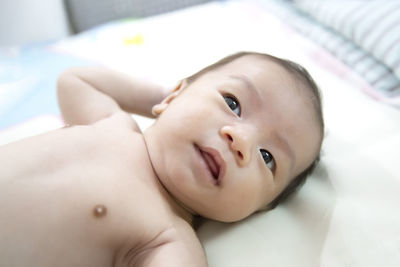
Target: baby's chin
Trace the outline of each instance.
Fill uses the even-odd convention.
[[[240,221],[245,219],[255,213],[257,211],[248,211],[239,213],[231,210],[235,208],[231,206],[230,207],[226,209],[222,212],[218,212],[214,211],[212,212],[208,211],[200,212],[197,214],[204,218],[208,219],[225,223],[231,223]]]

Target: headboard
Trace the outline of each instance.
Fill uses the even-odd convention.
[[[69,17],[70,22],[75,33],[80,32],[102,23],[112,20],[130,17],[145,17],[175,10],[187,7],[212,1],[214,0],[104,0],[100,1],[96,0],[64,0],[66,9]]]

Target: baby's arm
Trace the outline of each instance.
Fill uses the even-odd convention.
[[[172,230],[164,232],[158,236],[151,248],[148,247],[143,253],[138,254],[138,257],[133,261],[135,262],[134,266],[140,267],[144,266],[149,267],[206,267],[208,266],[204,249],[203,248],[193,229],[188,224],[181,224],[177,231]],[[127,257],[128,262],[127,266],[131,266],[129,257]]]
[[[166,89],[161,86],[145,81],[134,78],[112,70],[100,67],[76,67],[64,71],[60,76],[57,84],[59,105],[64,119],[67,124],[90,124],[115,113],[122,110],[130,113],[134,113],[150,117],[153,117],[151,110],[154,105],[160,102],[165,97],[167,93]]]
[[[161,245],[161,246],[151,253],[139,264],[136,266],[157,267],[185,267],[189,266],[194,267],[206,267],[208,266],[205,255],[199,249],[198,253],[194,254],[189,252],[185,244],[180,242],[172,242],[170,243]]]

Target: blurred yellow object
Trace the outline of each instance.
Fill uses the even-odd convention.
[[[144,41],[143,36],[142,34],[139,34],[129,37],[124,38],[124,45],[142,45]]]

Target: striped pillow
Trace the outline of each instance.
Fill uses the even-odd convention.
[[[368,90],[364,91],[377,99],[390,104],[396,107],[400,107],[400,78],[394,73],[394,69],[384,63],[379,59],[344,35],[335,30],[331,26],[317,21],[308,13],[301,10],[297,7],[303,4],[302,8],[306,9],[306,4],[310,6],[313,2],[316,14],[318,5],[324,6],[324,4],[336,5],[338,10],[334,15],[339,15],[339,8],[349,7],[351,1],[355,5],[355,2],[367,5],[375,1],[366,0],[362,1],[344,0],[339,1],[325,0],[315,1],[307,0],[297,0],[293,1],[285,0],[271,0],[267,1],[263,0],[253,0],[259,3],[268,10],[282,19],[291,26],[326,49],[337,58],[345,63],[364,78],[375,90],[374,92]],[[392,47],[398,47],[398,42],[394,42]],[[354,20],[354,27],[357,27],[357,22]],[[398,58],[398,54],[390,52],[395,55],[393,56]],[[352,11],[347,11],[347,17]],[[352,8],[358,10],[355,6]],[[344,14],[342,18],[346,19]]]
[[[368,1],[362,0],[350,0],[346,1],[340,0],[295,0],[296,7],[307,13],[316,20],[343,36],[332,43],[332,38],[326,37],[328,49],[334,52],[343,60],[348,64],[352,66],[375,87],[385,91],[387,95],[400,95],[400,1],[396,0],[372,0]],[[358,49],[359,46],[362,50]]]

